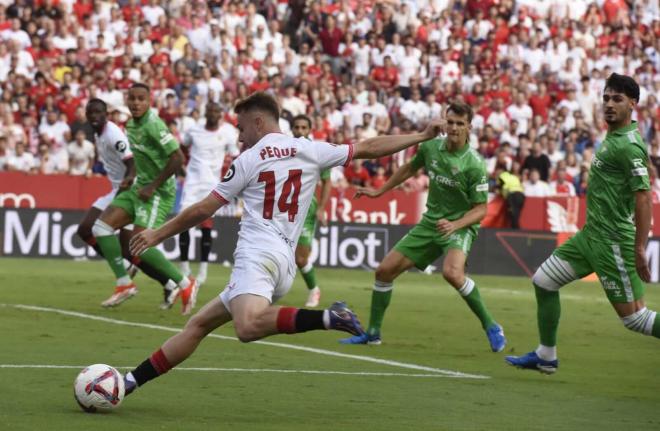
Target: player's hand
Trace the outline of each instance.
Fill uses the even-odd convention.
[[[635,260],[636,270],[642,281],[647,282],[647,283],[651,281],[651,277],[645,252],[644,250],[639,251],[635,250]]]
[[[129,247],[130,251],[133,256],[138,256],[149,248],[158,244],[159,241],[157,240],[156,231],[149,229],[145,229],[132,237],[129,243]]]
[[[453,221],[450,221],[446,219],[441,219],[437,221],[436,226],[438,231],[446,237],[451,235],[453,233],[458,229],[458,225]]]
[[[120,184],[118,190],[118,192],[122,192],[129,189],[132,185],[134,180],[134,177],[125,177]]]
[[[151,185],[147,185],[138,189],[138,198],[144,202],[148,202],[151,198],[155,192],[155,188]]]
[[[423,132],[427,140],[432,139],[445,132],[446,128],[446,120],[442,119],[437,119],[432,121],[431,121]]]
[[[381,192],[378,190],[373,189],[369,187],[357,187],[355,193],[354,198],[359,198],[362,196],[366,196],[371,198],[375,198],[381,196]]]
[[[316,216],[317,220],[321,223],[322,226],[327,226],[327,220],[326,213],[323,208],[318,208],[316,212]]]

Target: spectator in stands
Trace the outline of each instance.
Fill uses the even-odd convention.
[[[550,183],[550,196],[576,196],[576,191],[574,186],[570,180],[565,167],[557,168],[556,175],[556,179]]]
[[[547,182],[542,180],[539,170],[536,168],[531,168],[529,175],[529,179],[523,183],[524,191],[525,196],[530,197],[546,197],[551,195],[550,187]]]
[[[8,170],[7,162],[11,154],[8,148],[7,143],[7,138],[4,136],[0,136],[0,172]]]
[[[38,153],[35,162],[36,171],[41,174],[45,175],[56,174],[66,174],[69,170],[69,162],[66,148],[57,146],[46,137],[42,135],[42,138],[38,147]]]
[[[520,217],[525,200],[525,195],[523,187],[520,181],[519,177],[510,172],[501,166],[498,166],[495,172],[496,184],[496,189],[505,201],[507,210],[511,224],[511,228],[516,229],[520,229]]]
[[[370,179],[369,171],[363,165],[363,161],[358,159],[352,161],[350,166],[344,169],[344,177],[348,183],[354,186],[359,186],[363,187],[367,185]]]
[[[95,156],[95,147],[93,143],[86,139],[85,131],[79,130],[75,136],[75,140],[68,145],[67,148],[69,164],[69,174],[74,175],[91,175]]]
[[[14,154],[7,158],[7,171],[15,171],[27,173],[36,173],[37,168],[36,166],[35,159],[32,153],[25,151],[25,146],[22,142],[18,142],[16,145]]]
[[[522,166],[523,170],[531,171],[535,170],[539,173],[541,181],[546,182],[548,181],[550,174],[551,162],[547,155],[543,153],[543,149],[540,142],[535,142],[532,146],[531,154],[525,158]]]

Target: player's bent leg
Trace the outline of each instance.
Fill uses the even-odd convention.
[[[493,352],[499,352],[503,350],[506,345],[506,340],[502,326],[496,323],[481,298],[480,293],[474,281],[470,278],[465,276],[464,270],[467,256],[462,249],[454,248],[450,248],[445,257],[443,264],[443,278],[454,287],[465,301],[472,312],[477,316],[481,323],[482,327],[486,332],[487,339]]]
[[[306,307],[315,307],[319,305],[321,295],[321,291],[317,283],[315,272],[312,262],[308,259],[311,253],[311,247],[308,245],[299,243],[296,248],[295,255],[296,264],[299,269],[305,283],[309,291],[307,300],[305,304]]]
[[[541,265],[532,278],[537,302],[537,320],[540,342],[536,350],[521,356],[507,356],[505,359],[508,364],[524,369],[536,370],[546,374],[553,374],[558,369],[557,348],[557,334],[561,310],[559,294],[559,289],[570,282],[580,278],[569,262],[554,253]]]
[[[162,347],[125,376],[126,395],[132,393],[136,388],[165,373],[188,358],[206,336],[215,329],[232,319],[231,315],[220,299],[216,297],[199,310],[195,315],[190,318],[183,330],[166,341]]]
[[[414,262],[399,251],[393,248],[385,257],[376,270],[375,275],[375,280],[372,293],[370,316],[368,329],[364,335],[357,336],[341,339],[339,343],[346,344],[371,344],[378,345],[382,343],[380,333],[385,313],[391,301],[393,286],[393,281],[402,273],[415,266]]]
[[[647,309],[642,298],[633,302],[625,303],[614,303],[612,304],[625,327],[630,330],[645,335],[649,335],[660,339],[660,316],[657,312]]]
[[[83,241],[93,247],[98,254],[102,256],[102,252],[100,248],[97,244],[96,240],[92,231],[93,226],[96,220],[98,219],[102,212],[98,208],[92,207],[85,214],[79,225],[78,224],[77,234]]]

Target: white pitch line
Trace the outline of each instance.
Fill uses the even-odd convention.
[[[378,372],[349,372],[325,370],[295,370],[273,369],[256,369],[234,368],[196,367],[175,367],[174,371],[213,372],[261,373],[301,374],[326,375],[340,375],[366,377],[404,377],[427,378],[455,378],[457,377],[437,373],[427,374],[400,373]],[[82,365],[57,365],[35,364],[0,364],[0,369],[72,369],[81,370],[87,366]],[[134,368],[130,366],[113,367],[113,368],[130,370]]]
[[[357,360],[396,367],[440,374],[450,377],[474,379],[489,379],[489,376],[476,374],[471,374],[401,362],[359,355],[348,354],[322,349],[284,343],[261,341],[255,341],[254,344],[258,344],[308,352],[328,356],[338,357]],[[182,329],[173,327],[115,319],[89,314],[61,309],[28,305],[20,304],[0,304],[0,306],[35,311],[47,312],[120,325],[146,328],[178,333]],[[238,341],[238,338],[210,333],[208,337],[216,338],[225,340]]]

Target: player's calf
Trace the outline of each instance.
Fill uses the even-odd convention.
[[[334,302],[328,309],[322,310],[314,310],[300,309],[293,307],[281,307],[278,312],[276,325],[278,333],[296,333],[305,332],[313,330],[324,330],[333,329],[348,332],[354,335],[363,335],[364,331],[356,315],[348,308],[344,302]]]
[[[657,312],[651,311],[645,307],[640,310],[628,316],[621,318],[622,321],[625,327],[631,331],[660,338],[660,317]]]

